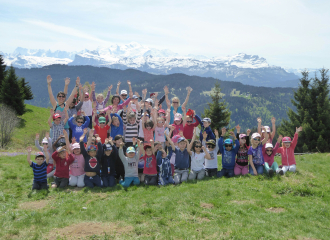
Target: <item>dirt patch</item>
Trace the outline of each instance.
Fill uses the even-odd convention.
[[[230,203],[239,204],[239,205],[246,204],[250,204],[254,202],[250,200],[240,200],[242,201],[236,200],[232,200],[234,201],[230,201]]]
[[[21,203],[19,206],[20,209],[27,210],[38,210],[43,208],[48,204],[49,200],[38,200],[40,201],[27,202]]]
[[[321,240],[319,239],[313,238],[301,237],[298,236],[296,239],[301,240]],[[288,240],[292,240],[294,239],[290,239]]]
[[[209,203],[201,203],[200,206],[207,209],[210,209],[214,207],[214,205]]]
[[[267,209],[267,211],[275,213],[280,213],[285,211],[285,209],[284,208],[280,208],[279,206],[279,208],[275,207],[276,208],[270,207],[272,208]]]
[[[84,223],[75,224],[62,228],[58,229],[54,229],[46,235],[51,236],[47,239],[52,240],[58,239],[58,237],[68,239],[77,239],[84,238],[89,236],[98,235],[104,235],[104,233],[108,234],[117,235],[117,236],[121,234],[126,233],[133,231],[134,228],[131,226],[120,226],[119,224],[115,223],[110,223],[90,222],[82,222]]]

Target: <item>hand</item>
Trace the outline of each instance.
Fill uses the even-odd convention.
[[[183,131],[179,131],[179,134],[182,138],[183,136]]]
[[[79,86],[80,84],[80,77],[77,77],[76,82],[76,86]]]
[[[257,122],[261,124],[262,122],[261,118],[259,116],[257,119]]]
[[[66,77],[65,80],[65,85],[69,85],[70,81],[70,78]]]
[[[119,144],[120,148],[121,148],[126,144],[122,142],[120,143]]]
[[[227,130],[226,129],[224,126],[222,129],[222,136],[224,136],[225,135]]]
[[[170,125],[170,128],[173,132],[175,130],[175,126],[174,125]]]
[[[64,137],[68,137],[68,134],[66,130],[63,130],[63,133]]]
[[[164,86],[164,89],[163,87],[165,95],[168,95],[169,93],[168,87],[166,86]]]
[[[134,94],[135,95],[139,98],[140,97],[139,93],[135,91]]]
[[[83,94],[87,92],[89,92],[89,90],[88,86],[85,86],[83,89],[84,93],[83,91]]]
[[[261,129],[266,133],[267,133],[266,129],[263,125]]]
[[[112,142],[113,140],[114,139],[110,136],[108,139],[109,142]]]
[[[240,130],[241,128],[238,124],[236,127],[237,132],[240,133]]]
[[[171,111],[172,110],[168,109],[166,111],[169,115]]]
[[[219,138],[219,133],[217,129],[214,130],[214,131],[216,138]]]
[[[205,146],[202,146],[202,149],[205,153],[206,151]]]
[[[118,81],[117,86],[119,87],[121,83],[122,82]]]
[[[131,85],[131,84],[130,80],[127,80],[127,84],[130,85]]]
[[[276,120],[275,116],[274,118],[273,116],[271,120],[272,124],[275,124]]]
[[[54,113],[54,111],[51,107],[50,112],[50,114],[53,115]]]
[[[302,131],[302,127],[301,125],[298,129],[296,126],[296,133],[298,133]]]
[[[185,107],[181,107],[184,114],[186,112],[186,108]]]
[[[191,93],[193,89],[192,89],[190,86],[186,88],[189,95]]]
[[[158,96],[158,92],[156,92],[154,96],[156,99]]]
[[[72,137],[71,141],[72,139],[72,144],[75,143],[76,143],[76,139],[77,138],[73,137]]]
[[[249,136],[251,132],[251,130],[249,128],[247,131],[247,136]]]
[[[111,114],[111,110],[109,108],[106,112],[106,115],[110,115]]]
[[[153,144],[154,143],[153,139],[151,139],[149,140],[150,144]]]
[[[279,143],[282,141],[283,137],[282,135],[279,135],[278,140]]]
[[[85,112],[83,111],[80,112],[82,116],[85,116]]]
[[[50,136],[49,132],[46,132],[45,135],[46,138],[48,139]]]
[[[90,129],[89,136],[90,137],[92,137],[94,132],[94,129]]]
[[[233,137],[235,138],[235,135],[233,131],[230,131],[229,134]]]
[[[49,74],[47,77],[47,84],[51,84],[52,80],[51,76]]]
[[[253,170],[255,176],[259,175],[258,174],[256,170]]]
[[[82,91],[83,87],[80,83],[79,86],[79,91]]]
[[[101,138],[99,137],[97,137],[96,140],[97,142],[101,142]]]
[[[27,152],[30,153],[32,152],[32,148],[31,147],[27,147]]]
[[[96,115],[97,113],[97,111],[95,107],[93,110],[93,114]]]
[[[69,108],[69,104],[66,104],[64,108],[64,109],[66,112]]]
[[[36,136],[36,140],[39,140],[40,135],[37,133]]]
[[[142,92],[143,96],[146,95],[147,91],[147,89],[143,89]]]
[[[83,130],[83,134],[86,135],[88,131],[88,128],[84,128]]]
[[[91,90],[94,91],[95,91],[95,82],[92,82],[91,86]]]
[[[134,137],[132,138],[133,146],[137,145],[136,144],[136,138]]]
[[[207,136],[207,132],[205,131],[201,134],[203,135],[203,139],[205,139],[206,141]]]
[[[111,85],[108,87],[108,91],[112,91],[111,90],[113,87],[113,85]]]
[[[64,135],[61,135],[57,138],[59,139],[64,138]]]

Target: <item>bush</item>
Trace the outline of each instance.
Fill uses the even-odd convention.
[[[13,133],[15,127],[19,124],[19,120],[16,115],[15,111],[9,107],[3,104],[1,104],[0,107],[0,145],[2,148],[8,144]]]

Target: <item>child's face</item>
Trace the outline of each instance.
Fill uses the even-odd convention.
[[[131,153],[127,153],[127,157],[132,158],[134,158],[135,154],[135,152],[129,152]]]
[[[151,130],[151,126],[147,126],[146,128],[147,130]]]
[[[103,128],[107,125],[105,123],[99,123],[100,128]]]
[[[119,139],[115,141],[114,141],[116,145],[116,147],[119,147],[120,145],[123,141],[121,138]]]
[[[118,104],[120,100],[118,97],[115,97],[113,100],[113,104]]]
[[[139,103],[138,102],[138,99],[134,99],[131,101],[135,104]]]
[[[226,151],[231,151],[233,146],[231,145],[233,144],[225,144],[225,147]]]
[[[285,148],[289,148],[291,146],[291,142],[287,142],[283,143],[283,144]]]
[[[195,152],[199,153],[201,150],[201,146],[202,148],[201,144],[196,144],[195,146],[195,150],[194,148]]]
[[[37,157],[35,160],[37,164],[37,165],[41,165],[44,161],[44,158],[42,157]]]
[[[273,149],[272,148],[268,148],[266,149],[266,153],[268,156],[272,155],[273,151]]]
[[[104,99],[103,97],[99,96],[97,98],[97,102],[100,103],[102,103]]]
[[[254,138],[253,137],[252,142],[254,145],[258,145],[260,142],[260,137],[256,137],[258,138]]]
[[[78,148],[77,148],[73,150],[73,152],[75,155],[79,155],[81,152],[82,151]]]
[[[186,147],[186,142],[184,141],[182,141],[178,143],[178,147],[181,149],[187,148]]]
[[[112,121],[112,124],[117,127],[121,126],[120,125],[120,121],[117,119],[116,119]]]
[[[88,151],[88,155],[92,157],[95,157],[96,155],[96,151],[94,150],[90,151]]]
[[[182,120],[176,120],[174,121],[175,125],[180,125],[181,121]]]
[[[84,96],[84,101],[88,101],[89,100],[89,96],[87,95]]]
[[[130,124],[135,124],[136,120],[135,118],[130,118],[129,121]]]
[[[187,121],[186,119],[187,125],[191,125],[192,124],[192,120],[194,120],[190,117],[187,117]]]
[[[85,122],[81,119],[79,119],[75,122],[77,123],[77,127],[78,125],[79,127],[83,125],[82,124]]]
[[[213,144],[208,144],[207,147],[211,152],[215,147]]]
[[[203,123],[204,128],[206,128],[210,126],[210,123],[205,121]]]
[[[149,108],[150,104],[149,102],[145,101],[144,103],[146,108]]]
[[[65,158],[66,154],[66,153],[67,152],[63,151],[59,153],[58,152],[58,156],[63,159]]]
[[[239,142],[240,140],[240,145],[245,145],[246,143],[246,138],[244,137],[245,138],[240,138],[240,139]]]
[[[58,118],[54,120],[54,123],[57,125],[59,125],[61,121],[61,118]]]
[[[165,151],[163,149],[162,154],[162,158],[165,158],[167,155]]]
[[[162,120],[158,120],[157,123],[157,127],[163,127],[164,125],[164,121]]]
[[[151,156],[152,154],[152,149],[151,148],[147,148],[146,150],[146,154],[147,156]]]
[[[112,152],[112,150],[106,150],[105,153],[106,156],[110,156]]]

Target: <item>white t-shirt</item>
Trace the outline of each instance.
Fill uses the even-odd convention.
[[[81,110],[85,112],[85,116],[92,116],[93,109],[92,107],[92,103],[89,99],[88,101],[83,101],[83,106],[82,104]]]
[[[164,133],[165,129],[164,125],[163,127],[157,127],[156,125],[155,130],[155,141],[158,141],[162,143],[165,142],[165,137]]]
[[[216,144],[216,147],[212,150],[214,151],[209,151],[206,147],[205,141],[202,141],[202,145],[205,146],[206,150],[207,150],[211,157],[211,159],[210,160],[206,159],[205,160],[205,168],[212,168],[210,169],[218,168],[217,154],[218,150],[218,145]],[[216,139],[216,143],[218,142],[218,139]]]
[[[202,153],[197,154],[193,152],[192,151],[191,160],[191,170],[198,171],[203,169],[204,167],[205,158],[205,154],[204,152]]]

